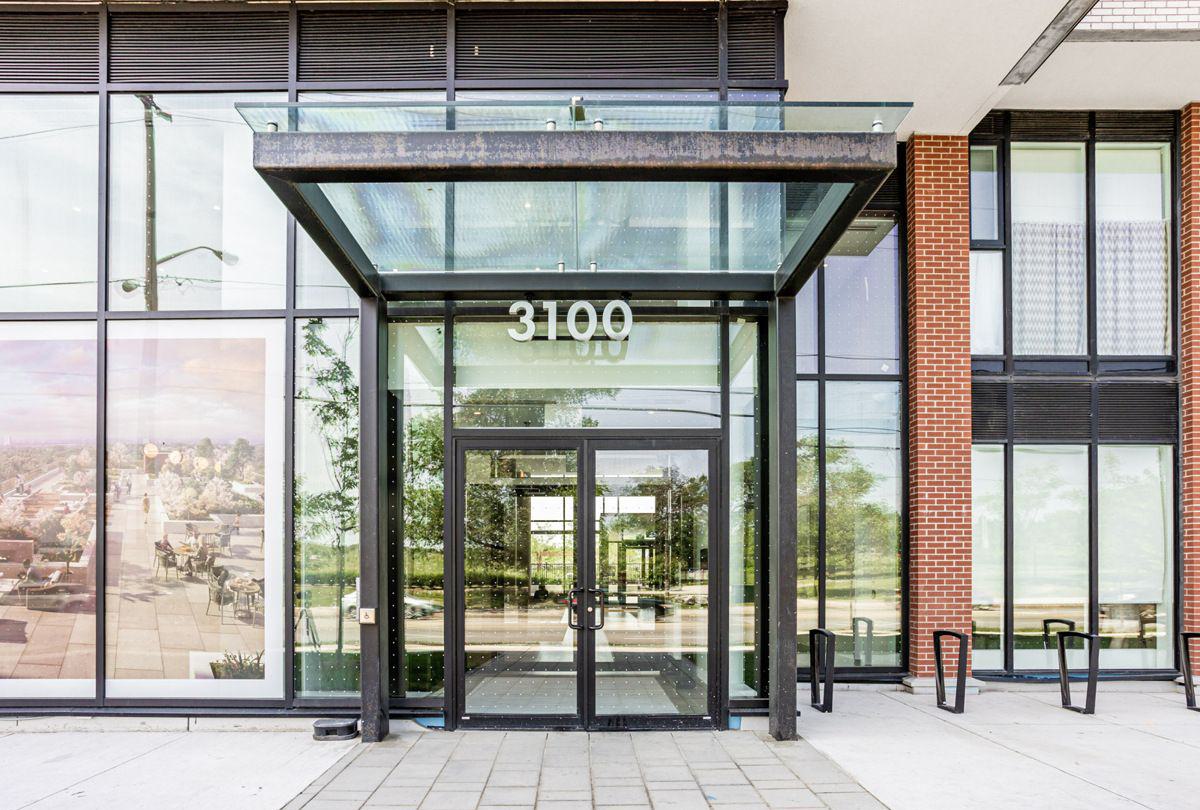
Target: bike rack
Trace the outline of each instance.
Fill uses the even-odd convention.
[[[1196,692],[1190,654],[1190,642],[1195,639],[1200,639],[1200,632],[1180,632],[1179,637],[1179,651],[1184,683],[1186,706],[1189,710],[1200,711],[1196,701]]]
[[[1060,624],[1066,626],[1068,631],[1075,632],[1077,626],[1075,621],[1071,620],[1057,619],[1042,619],[1043,632],[1042,630],[1043,642],[1043,649],[1048,650],[1051,648],[1050,641],[1050,627],[1055,624]]]
[[[938,708],[957,714],[964,713],[965,708],[968,639],[965,633],[947,630],[933,631],[933,642],[935,661],[936,704]],[[956,672],[956,694],[953,707],[946,701],[946,687],[942,653],[942,639],[946,637],[956,638],[959,642]]]
[[[1095,708],[1100,646],[1098,634],[1070,630],[1057,632],[1057,644],[1059,663],[1059,674],[1062,704],[1063,708],[1083,714],[1094,714]],[[1069,679],[1069,672],[1066,660],[1066,638],[1079,638],[1087,642],[1088,650],[1087,689],[1084,707],[1072,706]]]
[[[810,698],[811,706],[822,713],[831,713],[833,704],[833,691],[836,635],[830,630],[813,628],[809,630]],[[823,696],[821,693],[820,680],[824,681]],[[822,669],[823,675],[818,676]]]
[[[872,618],[866,617],[852,617],[852,626],[853,652],[855,666],[872,666],[874,631],[874,622]],[[865,655],[863,654],[864,648],[859,646],[864,637],[860,634],[859,627],[860,623],[865,625]]]

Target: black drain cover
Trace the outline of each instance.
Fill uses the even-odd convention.
[[[353,718],[336,718],[334,719],[320,719],[315,721],[313,725],[313,737],[317,740],[346,740],[353,739],[358,736],[358,720]]]

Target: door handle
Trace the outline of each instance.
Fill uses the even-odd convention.
[[[567,610],[567,617],[568,627],[573,630],[583,630],[583,625],[576,621],[580,607],[581,596],[585,590],[581,588],[575,588],[568,591]]]
[[[604,589],[593,588],[588,590],[588,594],[592,597],[593,604],[596,608],[596,613],[598,618],[598,622],[594,624],[589,623],[588,630],[598,630],[604,628],[605,618],[605,608],[608,592]]]

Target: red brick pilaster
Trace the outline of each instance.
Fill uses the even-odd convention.
[[[907,267],[909,454],[909,661],[912,674],[921,678],[934,674],[932,631],[942,629],[970,632],[972,591],[971,534],[971,395],[969,303],[969,150],[967,137],[913,135],[907,146],[908,263]],[[951,656],[957,651],[952,643],[946,650]],[[948,672],[953,672],[953,660],[947,659]]]
[[[1180,269],[1181,286],[1180,317],[1181,324],[1180,347],[1182,443],[1181,456],[1181,536],[1183,547],[1183,630],[1200,631],[1200,101],[1183,108],[1180,144],[1181,160],[1181,236]],[[1193,666],[1200,668],[1200,653],[1193,653]]]

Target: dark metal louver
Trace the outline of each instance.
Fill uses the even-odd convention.
[[[1014,437],[1018,440],[1028,439],[1063,440],[1086,440],[1090,438],[1091,394],[1091,385],[1087,383],[1061,382],[1020,382],[1013,384]]]
[[[727,29],[728,43],[728,77],[730,81],[772,83],[778,79],[778,28],[782,23],[783,12],[775,9],[737,10],[731,9],[728,13]]]
[[[976,126],[972,131],[971,136],[992,137],[998,137],[1004,135],[1005,123],[1005,113],[1000,111],[994,111],[987,114]]]
[[[868,211],[887,211],[897,213],[901,212],[905,205],[906,184],[904,143],[897,143],[897,166],[875,193],[865,208]]]
[[[1099,384],[1099,428],[1101,440],[1134,440],[1170,442],[1176,440],[1178,429],[1178,412],[1177,389],[1174,383],[1126,381],[1122,382],[1104,382]]]
[[[345,80],[354,81],[419,81],[442,82],[446,76],[447,16],[443,10],[415,11],[392,10],[382,11],[332,11],[302,10],[299,14],[298,79],[303,81]]]
[[[975,441],[993,441],[1004,440],[1007,435],[1008,384],[1001,382],[972,381],[972,436]]]
[[[0,19],[0,82],[23,83],[96,83],[99,79],[99,54],[98,15],[94,13],[57,13],[5,13]]]
[[[568,80],[609,81],[627,79],[690,80],[712,82],[718,78],[718,30],[716,8],[678,7],[639,10],[619,9],[531,9],[519,14],[503,10],[460,10],[456,15],[455,69],[457,82]]]
[[[1036,140],[1045,138],[1058,139],[1075,139],[1084,140],[1089,138],[1089,112],[1067,111],[1012,111],[1011,116],[1011,137],[1015,140]]]
[[[1117,111],[1100,111],[1095,114],[1096,136],[1098,140],[1116,141],[1171,141],[1174,136],[1176,115],[1175,111],[1149,112]]]
[[[109,79],[113,82],[235,82],[287,81],[288,72],[288,16],[286,12],[118,12],[111,15],[109,22]]]

